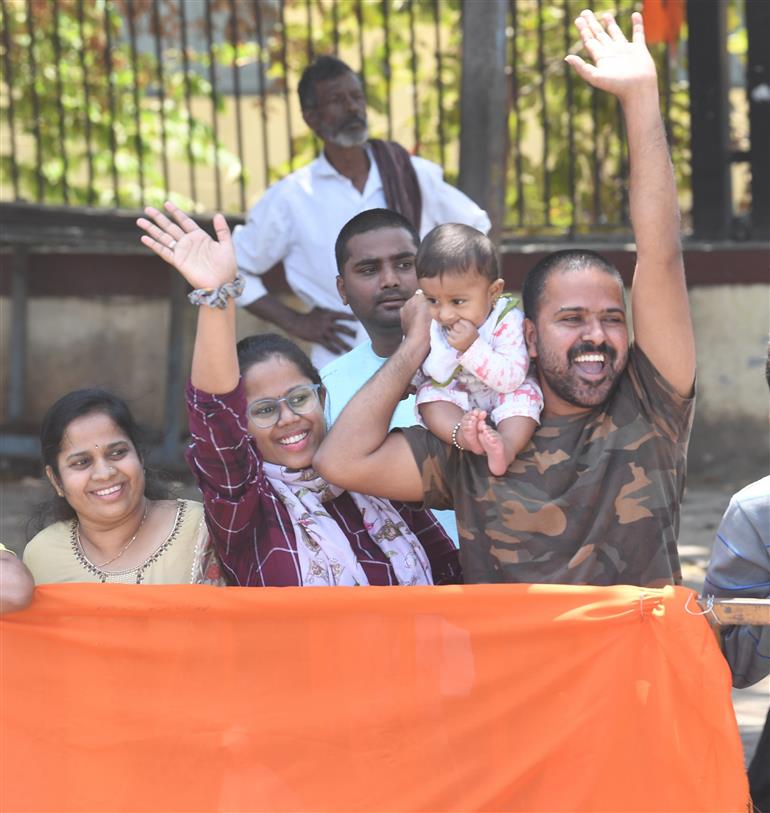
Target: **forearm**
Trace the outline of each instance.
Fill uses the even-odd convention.
[[[680,395],[687,397],[692,391],[695,369],[695,345],[681,248],[679,211],[672,167],[658,105],[657,90],[648,89],[624,103],[630,158],[630,209],[637,249],[637,259],[632,288],[633,321],[635,340],[658,370]]]
[[[629,193],[630,211],[639,260],[647,260],[664,265],[681,254],[680,237],[680,217],[674,175],[664,128],[660,113],[657,86],[650,84],[625,100],[623,106],[630,160]]]
[[[393,412],[410,384],[415,373],[427,354],[427,342],[406,338],[396,352],[386,363],[356,394],[346,406],[331,428],[317,455],[323,464],[324,448],[334,447],[334,457],[338,462],[342,456],[352,460],[364,458],[380,447],[387,435]]]
[[[297,321],[303,314],[286,305],[277,297],[267,293],[244,308],[257,317],[273,324],[290,333],[295,333]]]
[[[222,394],[231,392],[238,385],[239,375],[236,351],[235,304],[229,299],[225,309],[212,308],[204,305],[200,306],[192,362],[191,380],[194,387],[212,394]]]

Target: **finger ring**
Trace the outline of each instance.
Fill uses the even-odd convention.
[[[177,241],[172,239],[172,240],[169,245],[169,249],[173,251],[177,243]]]

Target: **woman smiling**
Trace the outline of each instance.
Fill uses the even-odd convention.
[[[106,390],[82,389],[65,395],[51,407],[41,426],[41,445],[46,474],[58,497],[46,509],[56,521],[37,534],[24,549],[24,561],[38,583],[66,582],[169,583],[222,583],[219,566],[209,540],[200,503],[174,499],[145,471],[137,439],[138,429],[126,403]]]
[[[453,545],[430,512],[340,489],[322,479],[311,467],[312,459],[326,432],[323,408],[325,394],[317,371],[303,352],[289,340],[274,334],[249,337],[236,346],[234,297],[240,292],[229,228],[221,215],[215,216],[216,242],[171,203],[165,205],[173,220],[151,207],[137,223],[146,232],[141,241],[177,269],[194,288],[189,299],[200,307],[188,397],[189,428],[193,439],[187,458],[203,493],[207,522],[230,583],[245,586],[370,585],[405,585],[455,583],[460,579],[458,559]]]

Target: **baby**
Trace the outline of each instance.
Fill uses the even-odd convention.
[[[523,315],[510,295],[503,293],[503,281],[499,276],[497,256],[491,241],[479,231],[462,224],[444,224],[432,230],[423,240],[416,257],[416,271],[421,294],[425,296],[432,312],[430,352],[415,378],[416,401],[421,419],[433,434],[460,449],[487,456],[490,473],[501,477],[529,441],[538,423],[543,402],[540,388],[533,379],[527,379],[529,360],[523,333]],[[488,414],[496,428],[485,422]]]

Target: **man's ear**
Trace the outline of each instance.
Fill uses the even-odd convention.
[[[537,358],[536,344],[537,340],[537,331],[534,322],[528,318],[524,318],[524,335],[530,359],[534,359]]]
[[[341,274],[336,277],[336,282],[337,290],[342,301],[344,305],[348,305],[348,298],[347,300],[345,285],[343,276]]]
[[[45,468],[45,473],[48,479],[55,491],[60,498],[64,496],[63,490],[51,466],[47,465]]]

